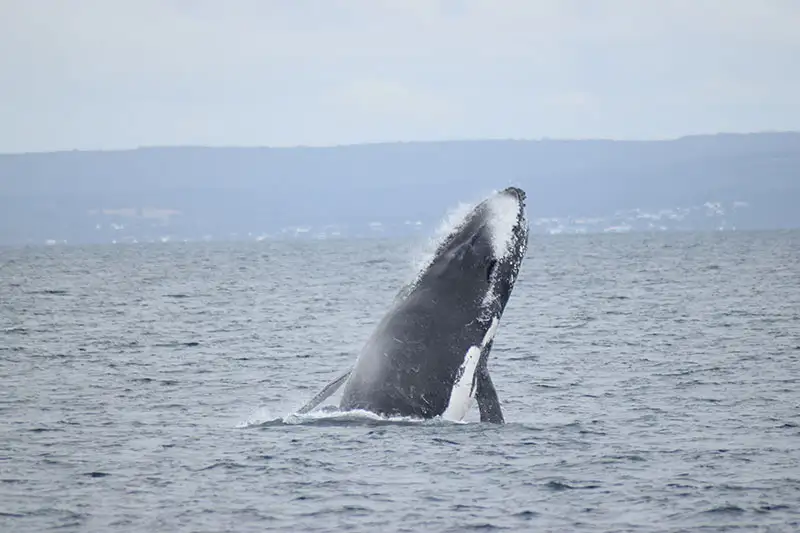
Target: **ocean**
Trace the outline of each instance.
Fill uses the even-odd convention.
[[[400,287],[412,277],[425,244],[418,240],[342,240],[30,247],[0,249],[0,531],[390,531],[796,531],[800,529],[800,231],[531,236],[527,257],[495,338],[490,365],[507,424],[480,424],[475,406],[464,423],[371,417],[327,409],[298,417],[292,413],[351,364]]]

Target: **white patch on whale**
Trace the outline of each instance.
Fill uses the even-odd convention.
[[[447,408],[442,415],[443,419],[451,421],[461,421],[468,411],[475,396],[475,372],[482,352],[495,335],[499,322],[497,318],[493,316],[491,324],[485,334],[480,346],[472,346],[467,350],[464,360],[460,366],[456,375],[456,379],[451,392]]]
[[[499,194],[491,198],[487,204],[490,211],[489,224],[491,231],[491,240],[495,261],[507,261],[509,256],[518,245],[519,233],[514,230],[519,226],[527,225],[521,202],[516,198],[509,195]],[[490,282],[490,286],[485,295],[482,304],[484,310],[489,311],[493,302],[498,296],[495,289],[496,278],[494,274]],[[484,320],[489,317],[482,317],[479,319]],[[521,256],[525,255],[524,247]]]
[[[505,259],[514,248],[516,234],[514,230],[518,223],[521,207],[520,201],[515,197],[505,194],[497,194],[490,199],[488,204],[491,214],[489,221],[492,232],[492,242],[494,255],[497,260]]]

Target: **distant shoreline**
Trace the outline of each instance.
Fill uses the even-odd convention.
[[[503,140],[382,143],[320,148],[236,148],[168,147],[99,152],[87,151],[0,155],[0,243],[57,241],[78,242],[178,239],[225,235],[270,236],[289,233],[323,237],[367,235],[402,235],[427,230],[459,203],[469,203],[505,186],[518,186],[528,191],[528,211],[533,233],[593,233],[613,231],[733,230],[800,228],[800,132],[698,135],[663,141],[549,140],[532,141]]]

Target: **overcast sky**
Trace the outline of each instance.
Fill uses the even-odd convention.
[[[479,138],[666,138],[695,133],[800,129],[800,1],[796,0],[284,0],[0,0],[0,152],[126,148],[147,145],[327,145],[382,141]]]

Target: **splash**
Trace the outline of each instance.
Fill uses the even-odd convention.
[[[468,216],[478,203],[461,202],[456,206],[450,209],[441,221],[435,231],[412,256],[412,264],[414,272],[414,282],[418,277],[432,263],[438,248],[445,238],[460,228],[466,221]]]
[[[329,408],[300,415],[295,413],[291,413],[283,418],[282,423],[288,425],[321,424],[352,424],[375,423],[398,424],[421,423],[425,421],[421,418],[407,417],[388,417],[364,410],[355,410],[343,411],[336,408]]]
[[[275,419],[265,407],[260,407],[255,410],[248,418],[240,422],[235,425],[236,428],[245,428],[267,424],[275,420]]]
[[[448,420],[438,417],[431,419],[398,416],[390,417],[384,416],[365,410],[357,410],[343,411],[330,405],[317,410],[302,414],[292,412],[282,417],[264,418],[251,417],[243,423],[237,424],[236,428],[266,428],[278,426],[297,425],[327,426],[392,425],[419,425],[464,424],[468,422]]]

